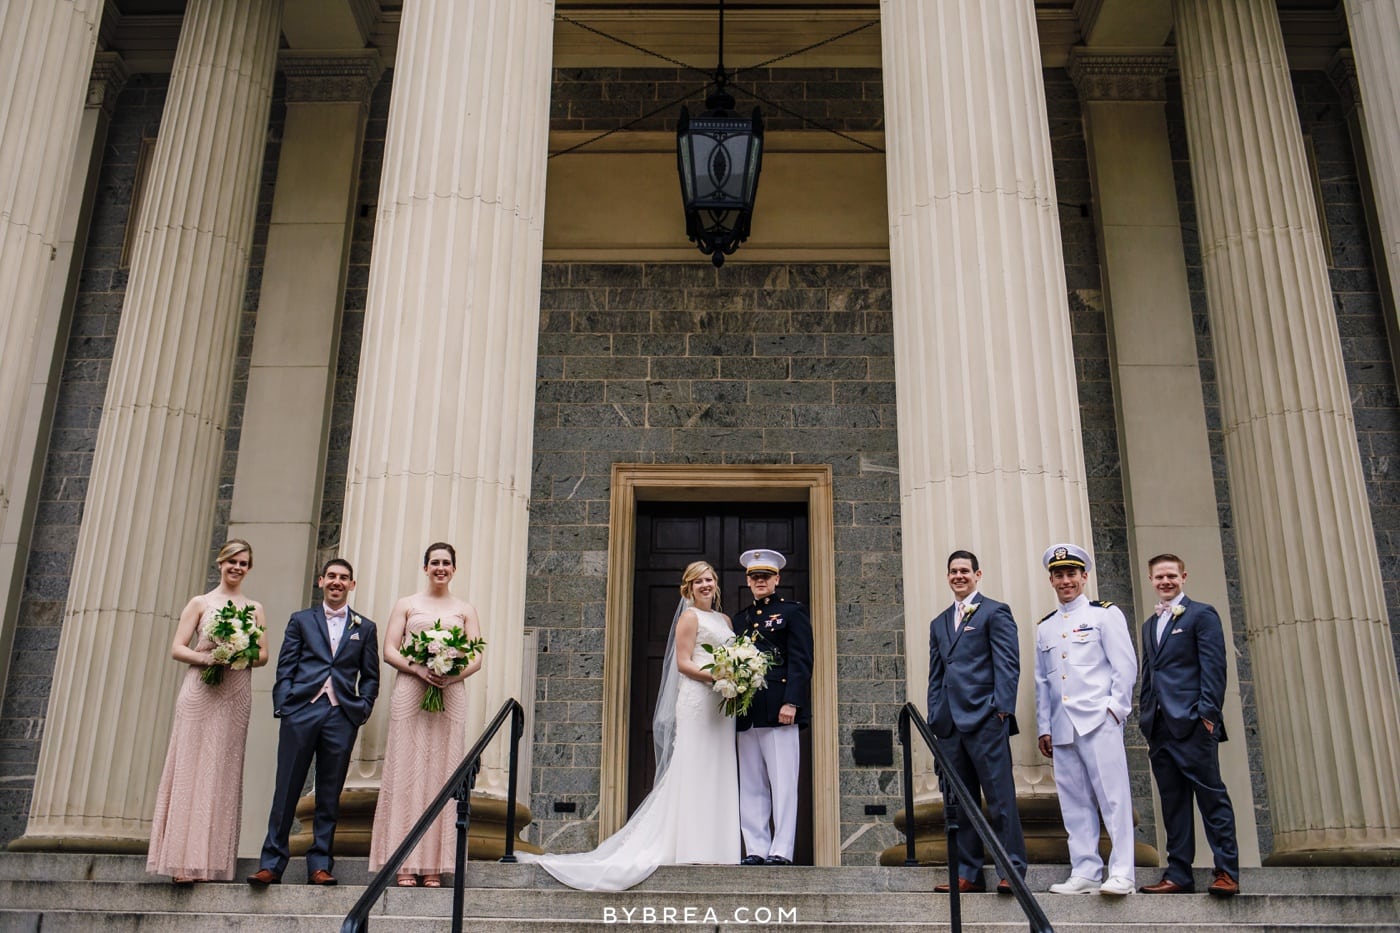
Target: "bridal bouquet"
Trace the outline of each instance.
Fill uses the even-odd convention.
[[[204,633],[215,645],[211,652],[212,665],[200,672],[203,683],[214,686],[223,682],[225,667],[240,671],[257,661],[260,653],[260,639],[265,631],[255,623],[253,606],[249,604],[239,609],[230,600],[225,606],[209,616],[205,623]]]
[[[444,629],[440,619],[431,627],[406,636],[401,652],[408,660],[422,664],[435,674],[446,677],[454,676],[466,668],[486,646],[483,638],[467,639],[462,629],[456,626]],[[429,685],[420,706],[423,711],[440,712],[444,709],[443,695],[440,687]]]
[[[724,715],[731,717],[747,714],[756,693],[766,687],[765,676],[772,664],[772,656],[758,648],[751,634],[734,638],[723,646],[701,645],[712,657],[712,661],[701,669],[712,672],[715,679],[712,689],[722,697],[720,708]]]

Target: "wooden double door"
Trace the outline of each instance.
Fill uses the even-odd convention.
[[[636,513],[636,543],[631,654],[633,666],[630,692],[628,813],[633,812],[652,787],[655,769],[652,723],[668,634],[678,604],[681,574],[687,565],[700,559],[712,564],[719,576],[722,611],[731,616],[752,601],[738,557],[745,550],[762,547],[778,550],[788,561],[780,576],[779,595],[810,605],[807,504],[788,502],[638,502]],[[794,861],[812,865],[811,772],[810,730],[801,731],[802,760],[799,793],[799,821]]]

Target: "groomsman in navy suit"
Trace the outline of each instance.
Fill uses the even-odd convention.
[[[378,693],[380,665],[375,623],[348,607],[348,596],[355,586],[352,566],[341,557],[328,560],[318,580],[325,601],[291,615],[279,654],[273,697],[274,715],[280,719],[276,784],[259,870],[246,880],[253,885],[279,884],[289,859],[289,835],[296,805],[314,756],[316,767],[313,843],[306,854],[309,884],[334,885],[332,848],[341,795],[358,729],[368,718]]]
[[[930,623],[930,669],[928,687],[928,722],[941,748],[949,757],[956,772],[975,797],[980,790],[986,799],[989,822],[1017,872],[1026,876],[1027,854],[1016,805],[1009,737],[1018,733],[1015,710],[1019,670],[1019,643],[1016,623],[1008,605],[981,595],[978,588],[982,574],[977,557],[967,550],[955,550],[947,560],[947,581],[956,601]],[[961,892],[985,890],[983,875],[984,853],[982,843],[970,820],[964,817],[956,835],[958,884]],[[997,886],[998,893],[1012,894],[1009,881],[1003,878]],[[941,884],[935,890],[949,891],[949,884]]]
[[[1168,866],[1161,881],[1140,889],[1149,894],[1182,893],[1193,891],[1192,865],[1195,853],[1192,796],[1201,810],[1206,837],[1214,855],[1214,878],[1207,893],[1229,897],[1239,891],[1239,860],[1233,809],[1220,773],[1218,745],[1227,739],[1220,712],[1226,683],[1226,656],[1222,622],[1213,606],[1187,598],[1182,589],[1187,577],[1184,562],[1174,554],[1160,554],[1149,561],[1150,578],[1159,598],[1155,614],[1146,619],[1142,632],[1143,658],[1140,693],[1140,726],[1149,743],[1150,762],[1160,796],[1167,839]]]

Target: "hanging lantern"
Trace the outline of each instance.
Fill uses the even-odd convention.
[[[677,130],[678,167],[685,211],[687,236],[718,266],[749,236],[761,162],[764,123],[757,107],[749,119],[732,113],[733,99],[721,91],[707,99],[708,111],[694,118],[682,107]]]
[[[723,0],[719,4],[719,48],[714,91],[706,99],[707,112],[693,118],[683,106],[677,124],[677,162],[684,205],[687,237],[719,267],[749,235],[761,161],[764,123],[757,107],[749,119],[732,112],[736,102],[725,89],[727,78],[723,63]]]

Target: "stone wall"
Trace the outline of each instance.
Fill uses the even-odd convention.
[[[867,864],[897,839],[887,819],[865,817],[866,803],[899,804],[896,769],[856,767],[849,752],[853,727],[893,728],[904,690],[895,406],[888,268],[882,265],[731,263],[717,271],[699,253],[694,264],[547,264],[544,271],[537,388],[526,622],[539,630],[531,838],[561,852],[595,844],[602,723],[603,642],[610,476],[613,463],[829,464],[834,476],[842,834],[847,862]],[[554,815],[555,801],[575,802],[575,815]]]

